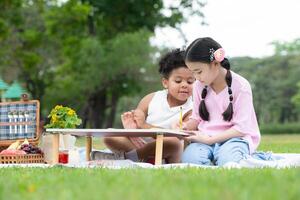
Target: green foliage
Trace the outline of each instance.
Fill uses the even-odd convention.
[[[155,49],[151,47],[148,41],[150,33],[146,31],[140,31],[133,33],[119,34],[115,39],[111,40],[104,44],[100,43],[99,39],[93,38],[82,39],[79,44],[77,44],[72,53],[68,52],[68,60],[62,65],[58,67],[54,79],[52,86],[47,89],[46,94],[47,96],[51,96],[53,98],[45,100],[47,103],[47,108],[51,107],[57,103],[66,101],[73,106],[80,108],[87,102],[89,97],[95,91],[106,89],[108,96],[112,91],[116,91],[120,96],[133,94],[141,90],[142,84],[145,75],[153,66],[151,56]]]
[[[275,124],[266,124],[260,125],[260,130],[262,134],[299,134],[300,132],[300,124],[298,123],[291,123],[281,124],[277,123]]]
[[[86,23],[88,17],[92,10],[91,6],[85,3],[83,5],[80,1],[76,0],[69,0],[61,6],[53,6],[49,11],[45,13],[47,32],[50,36],[55,36],[55,38],[64,41],[70,41],[69,37],[79,40],[88,36],[88,27]],[[68,45],[68,43],[65,44]]]
[[[89,20],[89,24],[95,24],[96,28],[90,28],[103,40],[111,39],[121,32],[134,32],[140,29],[146,29],[153,33],[157,26],[163,27],[168,26],[175,27],[186,20],[187,17],[182,14],[186,12],[188,16],[195,15],[204,18],[201,9],[205,5],[198,0],[178,0],[174,1],[169,5],[165,5],[162,0],[143,1],[139,0],[132,0],[128,1],[118,0],[110,1],[112,0],[104,0],[100,1],[96,0],[82,0],[82,2],[87,3],[87,2],[93,7],[93,11]]]
[[[64,107],[60,105],[58,105],[53,108],[48,116],[49,119],[50,117],[50,123],[44,126],[46,128],[75,128],[81,124],[82,120],[79,118],[74,110],[68,107]]]
[[[22,0],[10,1],[5,0],[0,2],[0,53],[0,68],[2,77],[8,82],[17,79],[25,83],[27,89],[33,98],[41,101],[43,115],[49,111],[55,104],[68,104],[78,109],[80,113],[87,113],[84,121],[112,121],[119,99],[124,96],[133,95],[150,88],[149,84],[157,75],[152,73],[155,60],[154,54],[155,48],[151,47],[149,40],[157,26],[168,26],[175,27],[187,18],[183,14],[203,16],[200,10],[204,5],[198,0],[180,0],[165,6],[162,0],[148,1],[139,1],[135,0],[127,1],[68,0],[63,2],[54,0],[40,1]],[[94,123],[93,127],[103,125]]]
[[[248,79],[252,87],[255,107],[259,122],[264,124],[271,123],[279,123],[294,122],[298,120],[300,113],[296,108],[291,99],[297,92],[296,84],[299,80],[300,68],[299,69],[300,57],[297,55],[292,54],[290,55],[276,55],[259,59],[257,58],[231,58],[233,71],[237,72],[242,75],[247,79]]]
[[[300,53],[300,38],[298,38],[290,42],[275,41],[273,42],[272,43],[275,48],[275,54],[278,55],[299,55]]]
[[[293,95],[292,101],[297,107],[299,110],[300,112],[300,82],[298,82],[297,87],[298,87],[298,91],[296,95],[294,97]]]

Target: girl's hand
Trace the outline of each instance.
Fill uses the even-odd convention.
[[[135,123],[136,121],[137,127],[138,128],[143,128],[145,123],[145,114],[142,110],[138,109],[137,109],[133,111],[133,116]]]
[[[213,144],[212,143],[211,138],[211,136],[209,136],[200,132],[190,132],[188,133],[192,135],[190,136],[183,138],[189,142],[194,142],[203,143],[209,145]]]

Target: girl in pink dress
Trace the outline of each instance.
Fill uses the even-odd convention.
[[[190,44],[186,51],[185,60],[187,66],[193,73],[197,80],[194,84],[193,89],[193,110],[192,115],[188,122],[184,123],[184,128],[191,131],[191,136],[187,138],[190,143],[185,150],[182,157],[182,162],[207,165],[215,164],[220,166],[230,162],[238,162],[243,158],[255,151],[260,141],[260,133],[253,104],[251,87],[248,81],[241,76],[231,71],[229,61],[225,56],[225,52],[221,45],[211,38],[199,38]]]

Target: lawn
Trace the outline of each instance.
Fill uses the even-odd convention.
[[[300,134],[283,134],[279,135],[263,135],[261,141],[260,145],[258,150],[263,151],[271,151],[277,153],[289,153],[291,152],[300,153]],[[103,144],[101,139],[97,138],[96,138],[94,139],[93,140],[93,148],[100,149],[106,148]],[[85,144],[85,138],[81,138],[77,140],[76,146],[84,146]]]
[[[149,169],[114,170],[102,169],[74,169],[57,167],[48,169],[24,169],[18,168],[0,169],[0,199],[152,199],[248,199],[299,199],[300,195],[300,172],[299,168],[285,169],[219,169],[215,170],[209,169],[177,169],[165,170],[161,169],[157,170]],[[264,151],[285,152],[295,152],[300,153],[300,135],[286,135],[268,136],[263,136],[260,150]],[[94,145],[97,147],[103,147],[100,141],[96,141]],[[85,142],[79,140],[79,144]]]

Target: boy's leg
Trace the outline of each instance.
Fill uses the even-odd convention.
[[[104,137],[103,140],[104,143],[111,151],[116,152],[128,152],[136,148],[132,142],[126,137]]]
[[[178,138],[172,137],[168,137],[170,138],[164,138],[163,141],[163,158],[167,159],[169,163],[179,163],[182,154],[183,148],[183,143]],[[145,144],[145,146],[138,149],[137,148],[137,153],[140,160],[146,160],[150,157],[156,156],[155,155],[156,142],[155,140],[152,142],[148,142],[150,143]]]
[[[105,145],[114,153],[110,153],[101,151],[92,151],[91,154],[91,159],[94,160],[118,160],[129,159],[134,161],[138,161],[138,156],[136,152],[136,148],[127,137],[107,137],[103,138]]]
[[[188,145],[184,151],[182,157],[182,162],[184,163],[188,163],[204,165],[212,165],[211,159],[212,161],[213,157],[213,147],[205,144],[199,143],[192,143]]]
[[[227,163],[228,162],[238,162],[246,156],[244,155],[249,155],[249,149],[248,142],[243,139],[239,138],[233,138],[225,142],[218,147],[214,153],[215,158],[217,166],[221,166]]]

